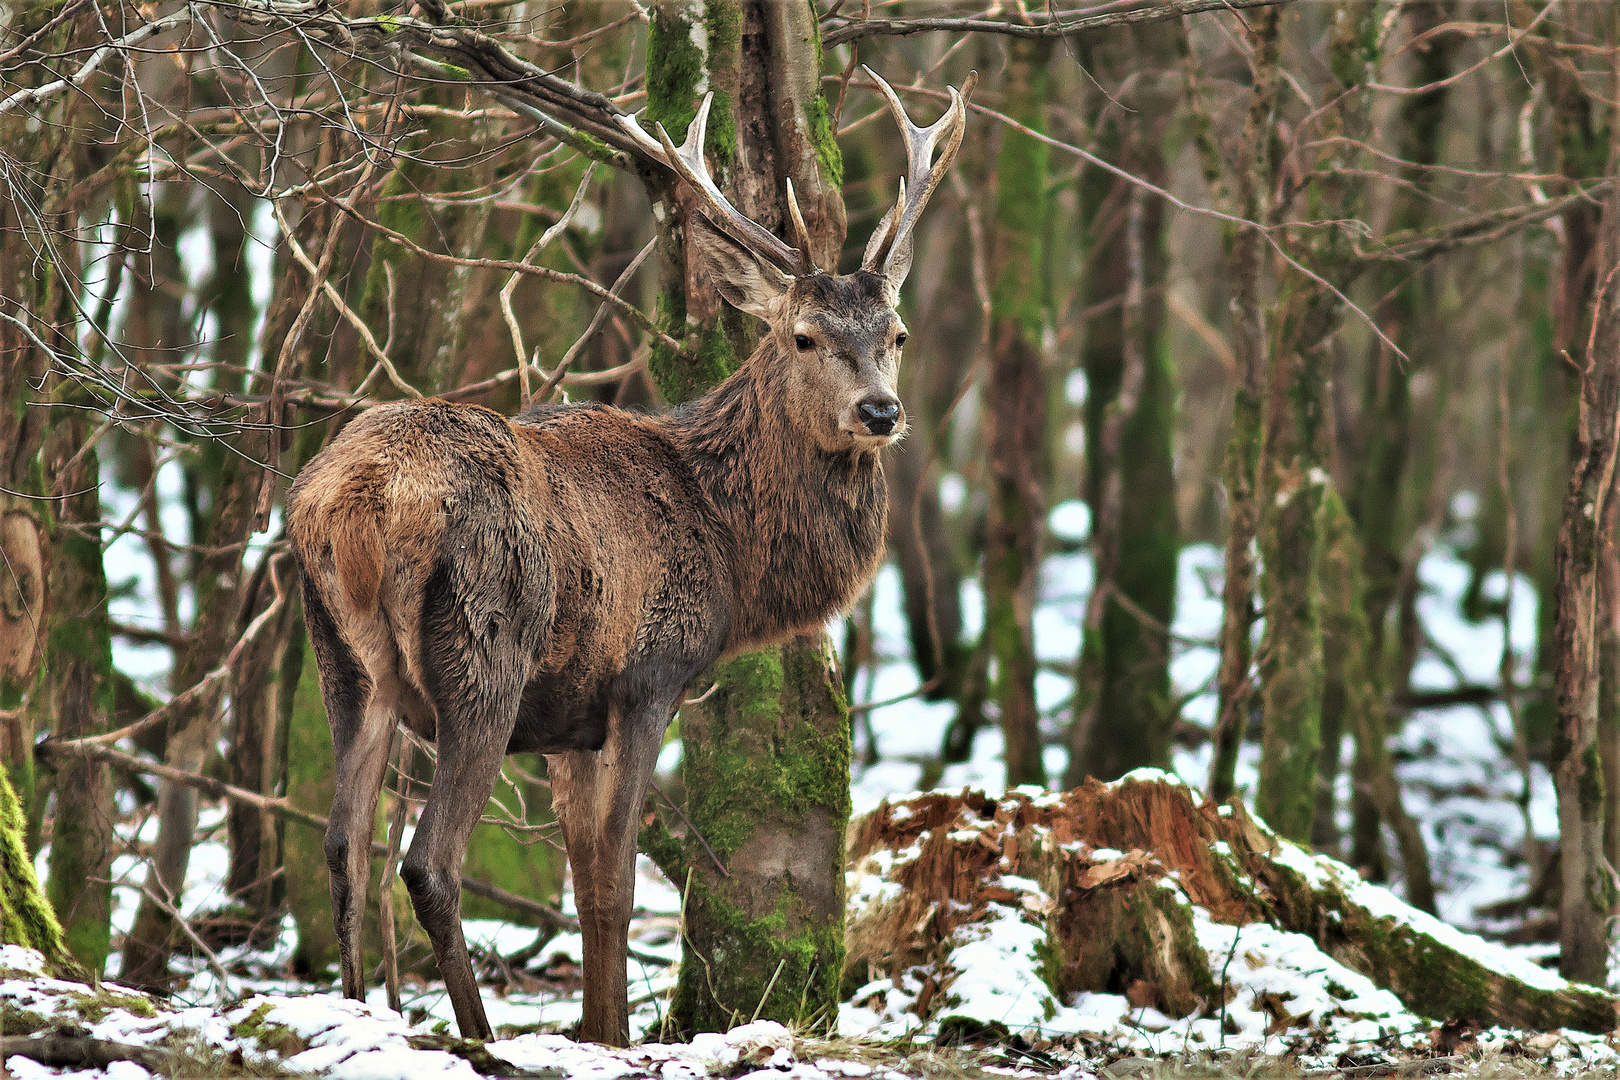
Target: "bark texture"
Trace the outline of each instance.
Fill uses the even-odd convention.
[[[1269,352],[1262,292],[1264,265],[1262,261],[1263,239],[1257,227],[1247,226],[1228,231],[1225,240],[1233,309],[1232,344],[1237,371],[1231,431],[1225,453],[1223,476],[1228,498],[1228,533],[1225,547],[1221,657],[1218,673],[1218,708],[1209,789],[1212,798],[1223,802],[1233,794],[1235,768],[1249,721],[1252,694],[1251,645],[1257,574],[1255,547],[1259,529],[1263,383]],[[1279,11],[1265,7],[1249,21],[1248,37],[1253,56],[1253,84],[1238,157],[1223,162],[1205,120],[1197,134],[1206,177],[1244,219],[1262,224],[1270,218],[1271,137],[1278,88]],[[1197,85],[1190,87],[1196,103]]]
[[[1560,970],[1566,977],[1602,985],[1607,978],[1610,935],[1608,920],[1617,900],[1614,873],[1604,852],[1604,776],[1597,742],[1603,621],[1601,595],[1602,555],[1612,553],[1614,518],[1608,507],[1616,495],[1616,439],[1620,434],[1620,302],[1613,282],[1605,279],[1593,314],[1592,345],[1581,372],[1576,454],[1556,543],[1558,664],[1555,685],[1557,725],[1553,741],[1561,843]],[[1599,265],[1607,279],[1620,269],[1620,195],[1611,195],[1604,208]]]

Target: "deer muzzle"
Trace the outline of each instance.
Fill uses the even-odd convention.
[[[894,433],[901,421],[901,403],[893,396],[874,396],[861,401],[857,408],[858,418],[868,433],[874,436],[883,437]]]

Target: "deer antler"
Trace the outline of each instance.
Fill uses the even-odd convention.
[[[909,268],[911,255],[910,234],[926,203],[950,166],[962,143],[966,118],[965,98],[971,95],[977,80],[977,72],[970,73],[961,93],[950,87],[951,105],[944,115],[932,125],[924,128],[911,121],[896,93],[887,82],[868,67],[862,68],[876,82],[905,138],[908,162],[907,176],[900,181],[897,204],[880,223],[865,252],[862,269],[889,277],[903,277]],[[932,160],[936,148],[941,142],[945,145],[936,162]]]
[[[707,120],[713,99],[712,91],[705,97],[687,132],[684,143],[677,149],[661,123],[655,125],[668,165],[692,187],[706,216],[736,242],[791,276],[800,277],[816,272],[808,247],[808,235],[789,186],[789,208],[802,250],[795,249],[732,206],[710,177],[703,150]]]

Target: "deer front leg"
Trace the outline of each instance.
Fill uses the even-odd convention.
[[[665,709],[640,709],[610,718],[608,739],[600,751],[576,751],[548,756],[548,772],[570,862],[584,948],[584,998],[580,1039],[619,1047],[629,1043],[627,990],[628,928],[634,893],[634,874],[641,809],[670,713]]]

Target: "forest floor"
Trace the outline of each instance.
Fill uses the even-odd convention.
[[[130,1059],[90,1069],[50,1068],[13,1053],[12,1038],[40,1030],[162,1050],[165,1075],[312,1074],[362,1078],[498,1075],[679,1080],[764,1074],[804,1080],[962,1080],[978,1076],[1351,1077],[1460,1072],[1483,1076],[1615,1073],[1620,1042],[1573,1032],[1479,1031],[1422,1018],[1297,935],[1209,924],[1198,929],[1221,981],[1235,992],[1218,1014],[1176,1021],[1118,995],[1084,994],[1044,1012],[1012,1007],[1020,982],[1039,978],[1038,959],[1013,925],[983,940],[974,969],[989,989],[958,1004],[945,1031],[906,1012],[905,977],[863,989],[841,1008],[835,1039],[807,1039],[765,1022],[687,1043],[659,1043],[679,955],[679,894],[643,859],[631,935],[641,957],[630,962],[635,1049],[617,1051],[573,1043],[564,1035],[579,1020],[581,945],[578,934],[559,934],[538,947],[532,927],[469,919],[465,934],[483,973],[485,1006],[502,1039],[481,1052],[457,1040],[443,988],[406,976],[403,1016],[387,1009],[380,986],[365,1004],[341,1000],[334,983],[300,981],[291,975],[295,935],[290,916],[271,948],[234,947],[177,961],[186,973],[170,999],[156,1000],[106,984],[97,991],[40,977],[32,955],[10,946],[0,952],[0,1035],[6,1037],[4,1068],[17,1077],[63,1075],[141,1080],[149,1071]],[[1461,929],[1501,934],[1537,916],[1533,910],[1504,919],[1490,909],[1529,890],[1523,846],[1525,821],[1545,840],[1557,832],[1551,779],[1539,766],[1532,771],[1527,811],[1519,803],[1524,781],[1511,762],[1511,731],[1500,703],[1416,711],[1396,738],[1402,787],[1434,858],[1442,922]],[[1442,546],[1420,563],[1425,646],[1412,683],[1425,692],[1495,684],[1502,646],[1501,621],[1471,623],[1460,615],[1468,568]],[[913,699],[867,712],[857,731],[856,813],[915,786],[939,747],[952,706]],[[1182,553],[1173,675],[1187,721],[1207,725],[1213,710],[1214,635],[1219,623],[1220,552],[1196,545]],[[1034,625],[1043,671],[1036,691],[1056,735],[1071,685],[1061,670],[1074,662],[1090,568],[1085,554],[1049,556]],[[883,701],[914,689],[895,572],[883,571],[872,604],[876,665],[854,688],[858,701]],[[223,808],[205,810],[182,904],[187,915],[225,907]],[[940,788],[1002,791],[999,731],[980,731],[970,762],[945,768]],[[129,854],[115,864],[118,933],[132,921],[145,863]],[[1523,580],[1516,584],[1510,627],[1522,668],[1534,643],[1535,595]],[[1190,785],[1202,787],[1208,750],[1196,745],[1177,750],[1174,770]],[[1053,514],[1054,531],[1078,539],[1083,509],[1067,503]],[[1521,958],[1545,964],[1554,948],[1533,944],[1512,946]],[[1256,749],[1250,747],[1238,774],[1246,795],[1253,782]],[[982,607],[968,585],[964,597],[971,634]],[[1500,574],[1484,583],[1487,596],[1503,594]],[[1340,803],[1347,827],[1348,778],[1342,778]],[[1055,748],[1047,767],[1057,776],[1065,763]]]

